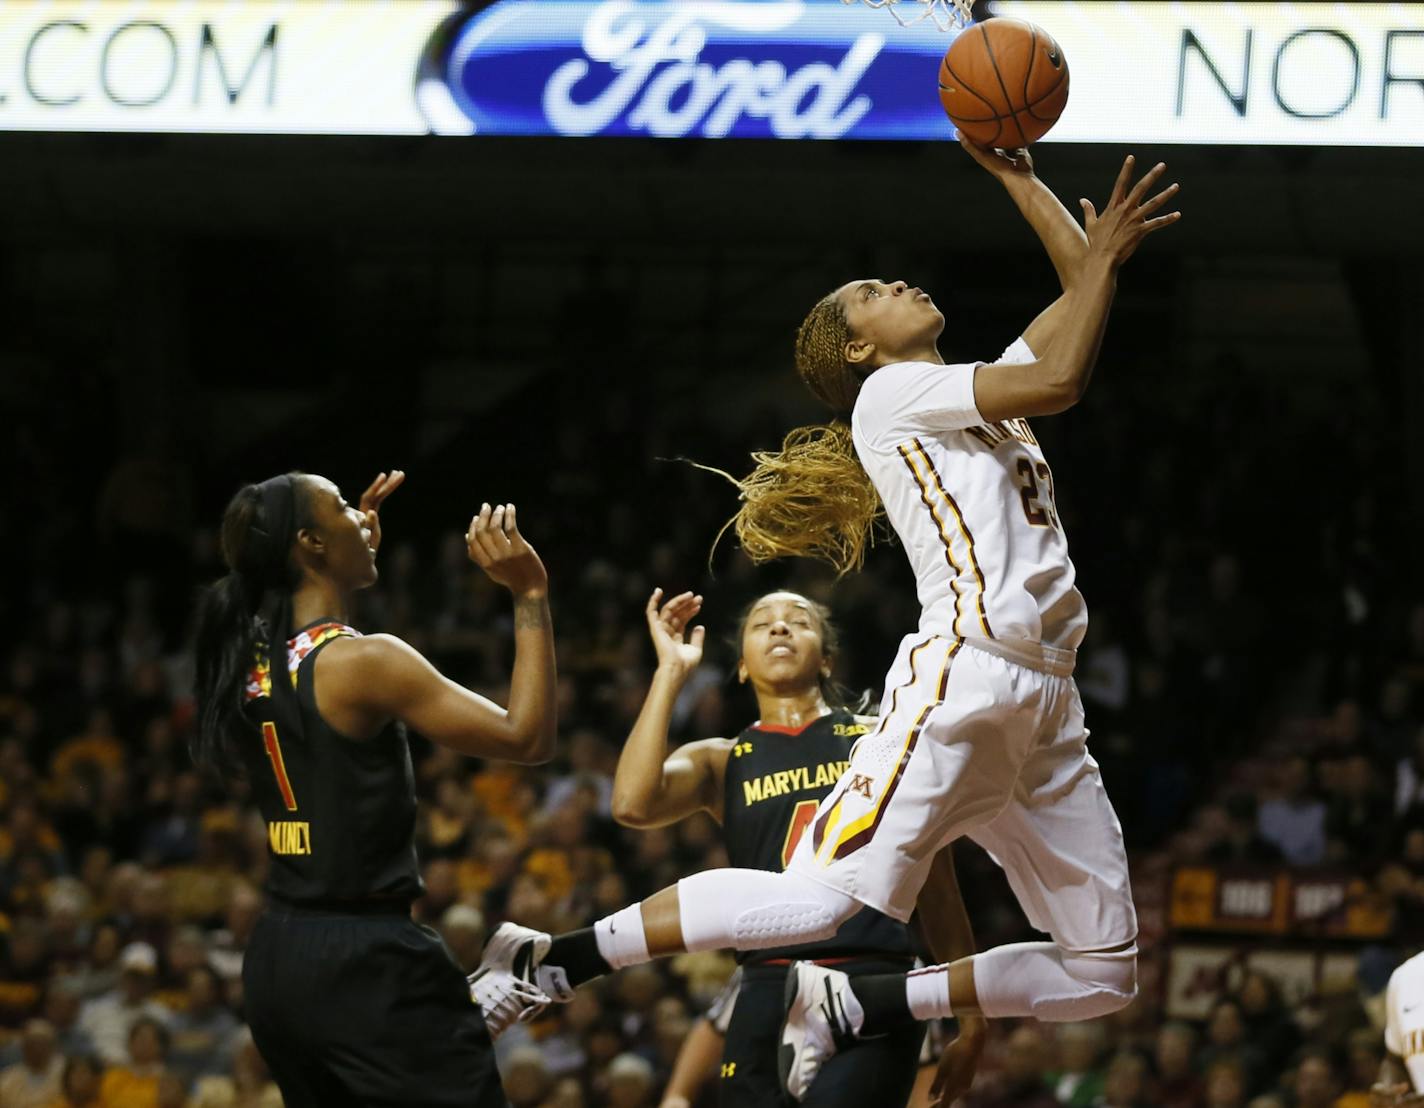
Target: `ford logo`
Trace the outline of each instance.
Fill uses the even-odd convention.
[[[884,13],[834,0],[501,0],[482,9],[453,16],[437,30],[426,50],[417,79],[417,99],[434,133],[512,135],[895,139],[949,137],[953,132],[934,93],[939,61],[953,38],[924,27],[902,28]]]

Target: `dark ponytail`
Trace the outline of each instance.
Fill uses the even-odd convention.
[[[298,528],[310,525],[308,504],[299,474],[291,474],[241,488],[224,510],[220,549],[230,572],[205,590],[199,601],[194,641],[197,718],[190,749],[195,765],[225,777],[241,776],[240,742],[256,733],[256,725],[244,712],[247,678],[274,643],[284,643],[290,629],[291,593],[298,579],[290,555]],[[285,661],[271,669],[276,674],[285,674]]]

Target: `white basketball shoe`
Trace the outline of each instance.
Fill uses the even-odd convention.
[[[778,1055],[778,1067],[781,1087],[786,1094],[798,1102],[804,1098],[824,1064],[839,1050],[858,1037],[864,1018],[863,1009],[851,989],[846,973],[807,962],[795,962],[789,970],[784,995],[786,1013]]]

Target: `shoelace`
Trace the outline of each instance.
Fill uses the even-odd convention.
[[[469,983],[486,1020],[496,1034],[513,1022],[527,1022],[542,1013],[550,1002],[550,998],[533,983],[514,976],[501,979],[490,974],[472,976]]]

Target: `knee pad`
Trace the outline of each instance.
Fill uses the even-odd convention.
[[[855,913],[861,905],[846,894],[788,872],[779,873],[739,870],[716,870],[681,880],[678,884],[684,944],[689,951],[723,948],[730,945],[742,951],[818,941],[832,937],[842,922]]]
[[[1062,952],[1063,969],[1089,992],[1081,1001],[1085,1008],[1091,1008],[1092,1012],[1073,1018],[1093,1018],[1119,1010],[1132,1001],[1137,993],[1136,970],[1137,947],[1135,943],[1125,949],[1114,951]]]
[[[749,907],[737,915],[733,922],[736,947],[741,950],[760,949],[788,944],[821,941],[833,937],[840,925],[859,909],[860,905],[846,894],[794,874],[783,872],[780,876],[785,900]]]

